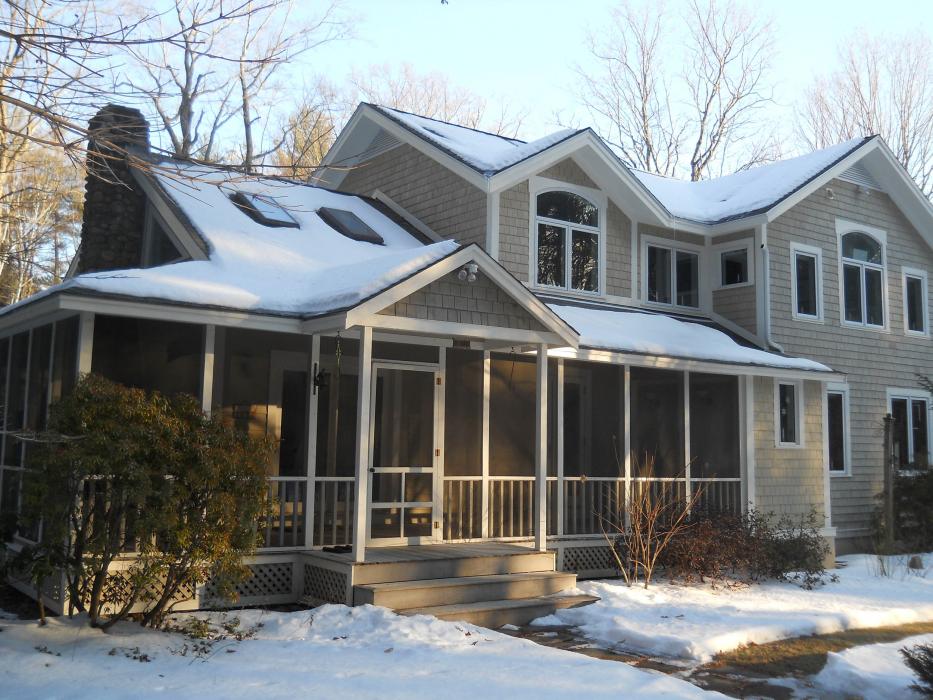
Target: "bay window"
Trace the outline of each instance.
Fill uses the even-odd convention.
[[[579,195],[565,191],[545,191],[536,197],[536,281],[538,285],[595,293],[599,293],[600,257],[600,246],[599,209],[594,203]]]

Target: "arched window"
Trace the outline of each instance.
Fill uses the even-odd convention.
[[[869,234],[857,231],[844,234],[841,239],[843,304],[844,320],[849,323],[878,327],[885,326],[884,291],[886,277],[883,245]]]
[[[536,204],[536,284],[588,292],[599,292],[599,211],[597,206],[580,195],[565,191],[549,191],[538,194]]]

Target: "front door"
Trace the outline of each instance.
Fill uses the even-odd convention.
[[[369,523],[368,544],[378,545],[427,543],[435,540],[441,533],[435,526],[435,505],[437,490],[437,436],[440,374],[436,365],[374,362],[371,415],[372,428],[369,476]]]

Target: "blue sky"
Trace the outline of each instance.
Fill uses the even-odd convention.
[[[505,99],[528,113],[521,136],[534,138],[554,128],[553,112],[572,108],[573,64],[587,61],[584,39],[587,28],[598,29],[614,3],[606,0],[451,0],[444,6],[437,0],[346,0],[346,9],[357,16],[355,40],[325,46],[308,59],[316,71],[331,75],[338,83],[354,66],[362,68],[372,63],[412,63],[420,71],[436,70],[448,74],[452,80],[492,100]],[[858,1],[785,0],[781,2],[753,2],[748,4],[773,17],[778,49],[774,72],[778,100],[789,104],[815,73],[833,65],[837,44],[861,28],[874,32],[900,32],[914,28],[933,29],[933,3],[907,0]],[[682,3],[672,0],[666,4],[675,14]]]

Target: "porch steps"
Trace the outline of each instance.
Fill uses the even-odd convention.
[[[552,614],[559,609],[578,607],[596,602],[598,598],[586,595],[578,595],[556,596],[552,595],[512,600],[494,600],[471,603],[443,605],[408,609],[399,612],[404,615],[413,615],[424,614],[433,616],[443,620],[468,622],[476,625],[496,629],[506,624],[524,625],[537,618]]]
[[[470,604],[482,602],[534,598],[561,592],[574,587],[576,583],[576,574],[551,571],[515,573],[431,579],[362,585],[354,586],[354,604],[371,604],[401,610],[439,606],[448,607],[453,604]]]
[[[353,583],[355,587],[371,584],[510,574],[540,572],[554,572],[556,567],[556,555],[554,551],[542,552],[529,549],[525,551],[514,551],[507,554],[495,553],[486,553],[480,550],[475,554],[450,554],[437,547],[436,555],[431,551],[434,547],[420,548],[428,558],[384,562],[374,561],[354,565]]]

